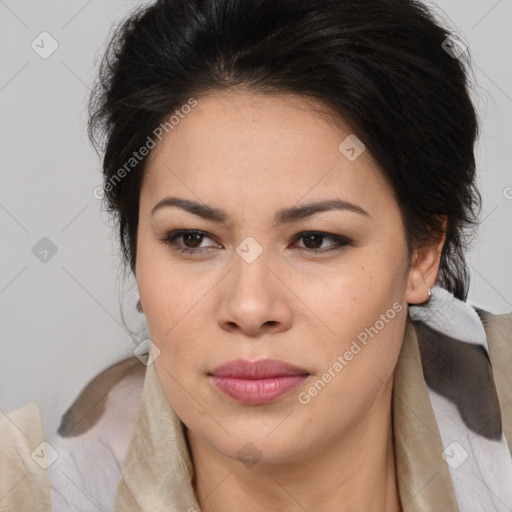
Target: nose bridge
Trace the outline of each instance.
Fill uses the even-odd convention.
[[[292,318],[291,307],[283,293],[285,288],[280,286],[276,277],[277,259],[273,257],[272,251],[267,250],[254,240],[244,240],[237,248],[234,256],[233,267],[223,292],[220,307],[218,320],[224,329],[231,330],[236,326],[248,335],[258,334],[262,329],[271,329],[277,332],[290,327]]]
[[[236,249],[236,254],[234,258],[234,269],[233,278],[236,282],[235,287],[239,285],[242,290],[264,292],[269,291],[265,289],[270,286],[270,279],[272,263],[271,252],[268,248],[264,248],[254,237],[246,237],[239,245]]]

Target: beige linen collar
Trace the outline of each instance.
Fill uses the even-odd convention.
[[[460,512],[448,468],[441,456],[443,449],[442,441],[428,393],[423,373],[416,331],[408,316],[405,335],[395,372],[392,403],[395,455],[400,500],[404,512],[429,512],[435,510],[446,512]]]
[[[197,512],[201,510],[196,499],[193,488],[194,468],[183,424],[172,408],[159,381],[154,365],[149,365],[146,370],[140,413],[122,470],[113,512]],[[443,446],[423,376],[418,343],[414,327],[408,317],[404,339],[395,373],[392,407],[395,451],[399,494],[404,512],[430,512],[435,509],[447,512],[459,512],[448,468],[441,457]]]

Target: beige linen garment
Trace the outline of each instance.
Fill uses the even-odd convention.
[[[149,365],[146,370],[140,411],[123,467],[115,499],[114,512],[197,512],[201,510],[193,490],[194,469],[183,426],[169,403],[158,378],[154,365]],[[441,457],[443,446],[423,376],[417,338],[413,323],[408,319],[403,343],[395,373],[392,407],[395,450],[399,496],[404,512],[459,512],[447,465]],[[43,435],[43,428],[37,404],[31,403],[0,418],[0,511],[33,512],[51,512],[48,474],[41,462]],[[495,382],[502,411],[504,432],[507,439],[512,441],[512,314],[496,315],[486,312],[483,321],[488,341]]]
[[[0,415],[0,512],[51,512],[51,504],[47,471],[47,464],[48,458],[44,444],[44,431],[38,403],[32,402],[13,411],[8,416]]]

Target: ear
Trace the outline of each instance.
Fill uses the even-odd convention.
[[[420,304],[429,301],[429,289],[435,285],[439,270],[442,249],[446,238],[447,217],[443,215],[443,232],[441,237],[432,241],[429,245],[424,246],[414,252],[410,269],[406,294],[406,299],[409,304]]]

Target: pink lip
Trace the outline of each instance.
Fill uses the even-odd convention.
[[[239,359],[231,361],[220,366],[211,372],[212,379],[215,385],[224,393],[235,400],[247,404],[262,404],[270,402],[287,393],[301,384],[309,374],[305,369],[296,367],[282,361],[269,359],[253,361]]]

